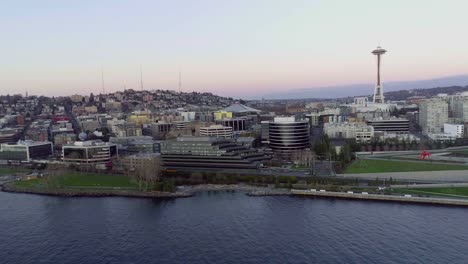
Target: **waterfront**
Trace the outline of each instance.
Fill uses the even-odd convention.
[[[194,197],[183,199],[167,199],[159,200],[128,198],[65,198],[0,192],[0,221],[2,229],[0,240],[2,247],[0,258],[3,263],[319,263],[465,263],[468,258],[468,233],[465,228],[468,210],[463,208],[421,205],[291,197],[251,197],[236,191],[198,192]]]

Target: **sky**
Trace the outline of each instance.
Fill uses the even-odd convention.
[[[140,88],[140,65],[143,73],[144,89],[165,89],[178,90],[179,70],[182,76],[182,90],[186,92],[198,91],[239,98],[286,90],[375,82],[376,60],[370,52],[379,45],[388,50],[382,61],[382,81],[420,80],[468,73],[468,40],[466,16],[468,0],[391,0],[341,0],[239,0],[231,1],[209,0],[130,0],[126,1],[108,0],[53,1],[49,0],[0,0],[0,94],[24,93],[53,96],[102,92],[101,69],[103,73],[105,92]]]

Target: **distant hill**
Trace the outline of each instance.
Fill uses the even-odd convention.
[[[340,98],[350,96],[368,95],[373,94],[375,84],[370,83],[368,84],[359,84],[338,86],[322,87],[303,89],[295,89],[279,92],[274,92],[262,95],[254,96],[249,99],[259,99],[263,98],[268,99],[288,99],[311,98]],[[456,76],[452,76],[426,80],[409,81],[389,82],[383,84],[386,98],[390,99],[388,93],[394,91],[409,90],[429,88],[439,87],[443,87],[439,93],[445,93],[444,89],[452,87],[465,87],[468,83],[468,75],[458,75]]]
[[[440,87],[424,89],[402,90],[385,93],[385,99],[395,101],[404,100],[409,97],[414,96],[419,96],[432,97],[442,93],[453,94],[468,91],[468,85],[466,86],[460,86]]]

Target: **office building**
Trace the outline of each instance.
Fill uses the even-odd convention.
[[[217,125],[221,125],[227,127],[231,127],[233,131],[245,131],[249,129],[250,123],[248,118],[244,117],[239,117],[241,118],[228,118],[216,120],[215,121]]]
[[[156,147],[156,143],[151,136],[131,136],[127,137],[112,137],[109,139],[109,143],[118,145],[119,155],[127,155],[141,153],[155,153],[158,148],[160,147]]]
[[[219,125],[211,125],[213,126],[205,127],[201,127],[199,128],[199,132],[200,136],[210,136],[215,137],[232,138],[233,136],[233,131],[232,127],[230,127]]]
[[[47,158],[53,154],[53,146],[51,142],[47,142],[23,141],[19,140],[16,144],[0,144],[0,160],[13,161],[25,162],[29,162],[33,159],[42,158]]]
[[[300,120],[296,121],[294,117],[276,117],[273,122],[267,121],[262,121],[262,141],[269,144],[272,150],[278,153],[289,153],[295,151],[304,149],[310,147],[310,137],[309,122],[305,120]]]
[[[195,168],[214,169],[256,169],[262,166],[262,162],[270,157],[261,152],[247,147],[228,139],[212,137],[180,137],[175,140],[161,142],[161,154],[163,166],[167,169],[191,169]]]
[[[347,139],[354,139],[358,142],[370,142],[374,135],[374,128],[370,125],[355,123],[349,123],[333,124],[329,123],[324,125],[324,133],[330,137],[328,138]]]
[[[66,162],[85,163],[105,163],[111,161],[111,159],[118,155],[117,145],[112,143],[107,143],[100,141],[79,141],[72,144],[62,146],[62,160]]]
[[[375,131],[379,131],[395,133],[409,133],[409,120],[404,118],[394,118],[384,119],[379,118],[367,121],[367,124],[373,127]]]

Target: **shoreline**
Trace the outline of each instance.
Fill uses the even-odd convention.
[[[152,199],[159,198],[186,198],[194,196],[197,192],[218,191],[236,191],[243,192],[249,196],[285,196],[306,197],[327,199],[338,199],[370,201],[405,203],[433,205],[448,206],[459,206],[468,207],[468,200],[431,197],[409,197],[394,195],[372,194],[350,193],[325,191],[327,192],[291,189],[293,190],[283,189],[277,189],[269,187],[262,187],[239,184],[212,184],[190,185],[179,186],[177,191],[172,193],[166,192],[149,192],[131,191],[111,189],[107,190],[95,190],[89,189],[85,190],[75,189],[62,189],[58,190],[34,189],[11,186],[12,182],[1,185],[1,191],[13,193],[21,193],[61,197],[117,197],[140,198],[148,198]]]
[[[185,198],[193,196],[193,193],[179,192],[170,193],[168,192],[149,192],[131,191],[111,189],[107,190],[95,190],[89,189],[85,190],[75,189],[65,189],[53,190],[33,188],[24,188],[12,186],[8,183],[1,186],[1,191],[5,192],[14,193],[22,193],[40,195],[62,197],[117,197],[140,198]]]
[[[414,197],[412,196],[408,197],[395,195],[373,194],[352,193],[336,192],[332,192],[328,191],[324,192],[319,191],[299,190],[291,190],[291,194],[298,197],[328,198],[338,199],[353,200],[370,201],[385,202],[404,203],[421,204],[430,205],[447,206],[451,206],[468,207],[468,200],[454,199],[447,198],[427,197]]]

